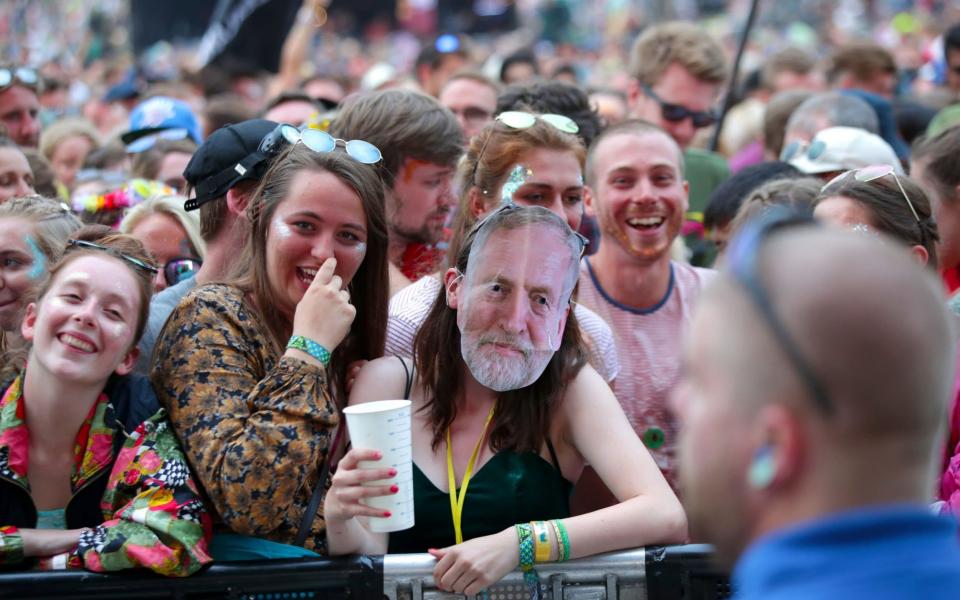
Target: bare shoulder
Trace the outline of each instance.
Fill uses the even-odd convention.
[[[413,366],[412,361],[408,358],[401,359],[394,356],[380,358],[367,362],[359,372],[350,394],[349,404],[356,404],[378,400],[403,398],[406,386],[408,372],[412,373]]]
[[[608,384],[603,378],[591,365],[587,364],[580,371],[567,387],[564,393],[559,407],[568,422],[590,423],[601,422],[618,413],[622,415],[622,407]]]

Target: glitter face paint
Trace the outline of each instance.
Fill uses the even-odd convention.
[[[500,204],[508,204],[513,202],[513,197],[517,190],[524,185],[529,177],[533,176],[533,171],[525,166],[518,164],[511,171],[501,189],[500,200]]]
[[[32,257],[33,263],[29,272],[28,273],[28,278],[35,280],[39,278],[46,272],[47,260],[45,255],[39,248],[32,236],[27,235],[25,238],[26,243],[30,251]]]

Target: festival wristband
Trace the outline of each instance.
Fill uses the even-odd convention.
[[[519,565],[523,573],[524,580],[529,589],[531,600],[539,600],[539,576],[534,567],[535,558],[534,541],[534,533],[529,523],[525,523],[515,525],[519,541]]]
[[[566,561],[569,557],[569,544],[562,542],[559,520],[551,520],[550,523],[553,528],[557,542],[558,550],[558,556],[557,561],[560,562]]]
[[[540,563],[549,562],[552,551],[552,546],[549,533],[549,529],[547,523],[543,521],[529,522],[534,535],[535,557],[535,562]]]
[[[314,341],[303,336],[297,335],[293,335],[290,339],[287,345],[287,349],[296,349],[304,352],[322,363],[325,367],[329,365],[331,358],[331,354],[325,347]]]
[[[560,550],[562,558],[559,560],[567,560],[571,558],[571,547],[569,537],[566,528],[560,518],[552,521],[557,531],[558,546]]]

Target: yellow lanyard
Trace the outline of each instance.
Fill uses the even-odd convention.
[[[446,433],[448,477],[449,483],[449,493],[456,544],[463,543],[463,537],[461,527],[463,507],[471,475],[486,435],[488,427],[493,417],[496,404],[493,404],[487,416],[482,431],[467,465],[458,497],[456,487],[451,438],[449,427]]]

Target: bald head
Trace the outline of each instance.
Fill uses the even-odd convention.
[[[868,237],[810,227],[774,236],[762,249],[761,277],[776,310],[801,353],[825,387],[837,411],[828,421],[851,434],[871,435],[882,432],[900,430],[906,435],[929,439],[941,426],[952,384],[954,339],[938,282],[918,267],[909,255],[896,246]],[[740,353],[747,369],[779,372],[781,381],[789,382],[803,402],[813,408],[813,399],[782,350],[768,348],[774,341],[768,327],[735,282],[724,276],[727,290],[717,289],[717,301],[735,306],[740,333],[751,340]],[[755,401],[766,402],[763,389],[753,386]],[[731,298],[731,284],[742,298]],[[704,302],[711,302],[711,291]]]
[[[898,245],[873,237],[809,226],[775,234],[760,248],[759,277],[776,313],[801,358],[824,389],[833,411],[825,412],[743,285],[726,272],[705,289],[689,333],[684,376],[673,397],[683,426],[680,444],[680,477],[693,539],[715,544],[722,561],[731,564],[751,540],[778,528],[834,512],[872,504],[929,501],[953,379],[955,340],[938,281]],[[761,456],[766,465],[758,479],[755,468]]]

